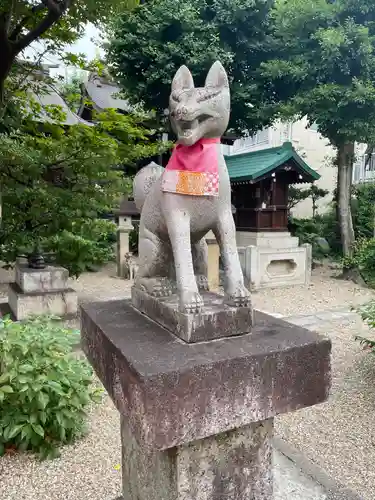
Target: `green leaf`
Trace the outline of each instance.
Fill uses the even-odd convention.
[[[31,424],[33,431],[42,437],[44,437],[44,431],[40,424],[35,424],[33,423]]]
[[[26,376],[22,375],[20,375],[17,380],[18,380],[19,383],[23,385],[24,384],[31,384],[33,380],[30,378]]]
[[[12,393],[14,392],[12,387],[8,385],[5,385],[0,387],[0,392],[7,393]]]
[[[26,439],[26,437],[29,441],[33,435],[33,430],[31,426],[32,425],[26,424],[23,428],[21,433],[21,437],[22,439]]]
[[[7,440],[10,440],[17,436],[21,431],[24,426],[24,424],[21,424],[17,425],[13,425],[10,429],[7,434]]]
[[[34,367],[30,364],[22,364],[24,365],[20,365],[18,369],[20,373],[26,373],[34,371]],[[1,382],[1,378],[0,380]]]
[[[10,376],[10,374],[6,372],[1,375],[0,376],[0,385],[5,383],[5,382],[9,380]]]
[[[5,448],[4,444],[0,442],[0,457],[4,455],[5,453]]]
[[[63,390],[61,384],[58,383],[54,381],[49,381],[48,384],[56,393],[62,396],[64,395],[64,391]]]
[[[44,410],[45,409],[49,402],[49,397],[45,392],[41,391],[38,394],[37,398],[40,408]]]

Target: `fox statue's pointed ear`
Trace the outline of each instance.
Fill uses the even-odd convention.
[[[184,65],[179,68],[174,77],[172,83],[172,91],[181,90],[186,90],[194,88],[194,83],[193,78],[189,69]]]
[[[227,74],[224,68],[220,62],[216,61],[211,67],[207,75],[206,79],[205,86],[210,87],[229,87],[229,84]]]

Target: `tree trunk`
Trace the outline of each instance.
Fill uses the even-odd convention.
[[[337,180],[338,202],[338,218],[339,222],[342,246],[344,256],[350,256],[352,252],[353,246],[355,239],[351,210],[351,197],[352,177],[354,157],[354,143],[346,143],[339,146],[337,156],[338,176]]]
[[[13,52],[12,47],[8,40],[1,38],[0,43],[1,54],[0,63],[0,109],[4,104],[4,89],[5,81],[9,74],[13,63],[17,55]]]

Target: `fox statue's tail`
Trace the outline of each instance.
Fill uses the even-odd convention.
[[[151,189],[155,182],[159,179],[165,169],[154,162],[151,162],[150,164],[140,170],[136,175],[133,182],[133,195],[136,206],[139,211],[141,211],[143,207],[146,198]]]

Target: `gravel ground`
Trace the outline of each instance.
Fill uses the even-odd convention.
[[[364,289],[351,282],[339,280],[332,277],[336,271],[326,268],[317,268],[313,272],[310,286],[298,286],[286,288],[264,290],[253,293],[253,303],[256,308],[285,315],[305,314],[330,309],[337,307],[354,305],[366,302],[375,296],[373,291]],[[130,295],[130,286],[129,282],[116,277],[116,271],[114,266],[109,266],[99,273],[82,275],[78,280],[72,280],[71,286],[76,289],[82,301],[120,299]]]
[[[365,500],[374,500],[375,482],[375,426],[373,415],[375,404],[375,390],[374,386],[375,368],[374,358],[365,354],[352,336],[365,329],[359,319],[320,325],[319,330],[332,337],[334,378],[332,395],[329,402],[314,408],[297,412],[278,418],[277,423],[277,432],[312,460],[320,465],[333,477],[362,494]],[[120,462],[119,423],[117,412],[109,400],[105,399],[102,404],[92,410],[89,435],[75,445],[63,449],[61,458],[52,462],[39,462],[30,456],[22,455],[7,456],[0,460],[0,496],[1,500],[96,500],[113,500],[120,491],[121,472],[116,467]],[[374,297],[373,293],[348,282],[332,279],[332,270],[319,268],[314,271],[311,286],[262,291],[253,294],[254,306],[259,309],[288,316],[304,314],[363,303]],[[130,288],[129,283],[115,277],[115,266],[110,266],[101,272],[93,274],[86,274],[71,284],[77,290],[81,301],[115,299],[129,296]],[[0,294],[5,295],[6,286],[0,287]]]
[[[332,355],[333,369],[332,391],[328,402],[279,417],[276,422],[276,430],[277,434],[315,463],[325,470],[328,475],[359,494],[365,500],[375,500],[375,422],[374,418],[375,402],[375,357],[364,350],[354,339],[354,335],[363,335],[374,338],[374,334],[369,331],[359,318],[355,317],[345,322],[338,321],[319,325],[312,325],[312,329],[330,337],[333,345]]]

